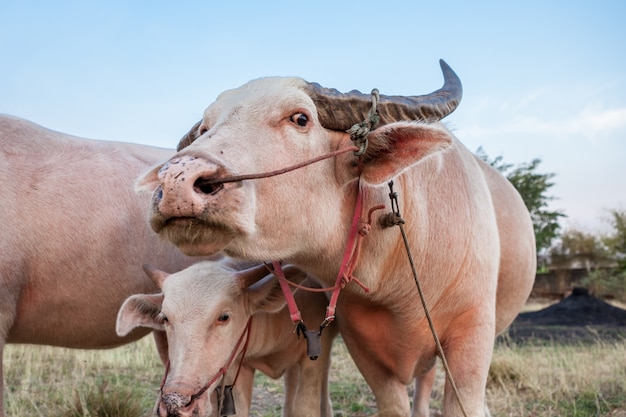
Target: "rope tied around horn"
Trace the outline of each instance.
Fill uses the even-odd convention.
[[[351,140],[352,140],[356,146],[360,149],[354,152],[354,156],[361,156],[366,152],[368,144],[368,135],[371,130],[373,130],[380,120],[380,117],[377,110],[377,107],[380,97],[378,89],[374,88],[371,93],[372,104],[366,119],[359,123],[355,124],[349,129],[347,131],[350,135]]]

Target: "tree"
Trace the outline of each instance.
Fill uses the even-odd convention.
[[[593,292],[598,295],[609,296],[626,302],[626,211],[613,209],[608,211],[610,216],[609,222],[613,229],[609,234],[602,236],[599,240],[601,241],[609,261],[609,267],[599,268],[591,272],[584,283]]]
[[[611,257],[616,263],[619,270],[626,273],[626,211],[622,210],[612,209],[608,211],[610,216],[609,222],[613,229],[612,233],[607,235],[602,238],[603,243],[605,244]]]
[[[542,160],[534,159],[529,163],[524,163],[517,166],[510,164],[503,163],[501,155],[491,161],[481,146],[476,152],[478,156],[505,176],[519,192],[531,216],[535,234],[537,254],[546,253],[553,241],[558,235],[560,230],[559,219],[566,215],[559,211],[551,211],[547,209],[549,202],[556,198],[548,195],[548,191],[554,184],[551,180],[557,174],[551,173],[538,173],[537,169]]]
[[[611,262],[611,257],[605,244],[600,236],[572,228],[564,231],[561,235],[559,241],[554,244],[549,250],[550,256],[550,262],[552,266],[559,268],[582,267],[590,271],[601,266],[609,265]]]

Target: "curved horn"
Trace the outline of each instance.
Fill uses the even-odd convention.
[[[237,271],[235,275],[241,288],[245,288],[249,287],[262,279],[272,273],[266,268],[265,264],[261,264],[241,271]]]
[[[163,288],[163,284],[165,280],[170,274],[166,272],[160,270],[153,266],[149,264],[143,264],[143,270],[154,283],[161,289]]]
[[[443,87],[427,95],[415,96],[389,96],[381,95],[377,107],[380,118],[379,126],[402,120],[416,120],[437,121],[442,119],[454,111],[460,102],[462,95],[462,87],[460,79],[445,61],[440,60],[440,64],[444,77],[444,83]],[[348,93],[341,93],[335,89],[325,88],[315,83],[308,83],[307,92],[313,100],[317,108],[320,123],[326,128],[339,131],[347,131],[355,124],[364,120],[372,105],[371,95],[354,90]]]
[[[202,119],[192,126],[189,132],[182,137],[179,142],[176,150],[179,151],[188,146],[193,142],[199,137],[199,127],[202,121]]]

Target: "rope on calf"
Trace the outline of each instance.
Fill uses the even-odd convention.
[[[397,225],[400,229],[411,268],[413,276],[426,317],[433,337],[436,345],[437,353],[441,360],[447,377],[464,416],[468,416],[460,396],[460,393],[453,378],[447,362],[443,348],[441,344],[435,328],[428,308],[425,299],[421,284],[418,278],[415,266],[410,249],[407,236],[404,227],[405,222],[400,213],[398,202],[398,193],[393,191],[393,181],[389,181],[388,185],[390,190],[389,195],[392,207],[392,212],[387,214],[386,216],[382,216],[379,222],[381,226],[385,228]]]

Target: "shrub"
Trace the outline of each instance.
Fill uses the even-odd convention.
[[[595,295],[600,297],[611,298],[624,302],[626,302],[626,270],[612,269],[598,269],[591,271],[587,277],[583,279],[582,284],[590,290]]]

